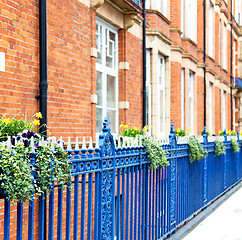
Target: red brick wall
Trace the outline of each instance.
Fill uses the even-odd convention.
[[[48,21],[48,81],[49,85],[48,94],[48,123],[49,127],[55,134],[67,136],[84,135],[91,135],[93,127],[93,123],[89,117],[93,115],[90,98],[91,98],[93,74],[92,64],[94,64],[90,57],[91,49],[94,40],[95,22],[92,12],[88,7],[78,1],[59,1],[49,0],[47,5]]]
[[[174,123],[175,128],[181,128],[181,64],[178,62],[171,62],[171,70],[172,68],[171,75],[171,83],[170,87],[171,91],[171,105],[170,109],[171,119],[171,123]]]
[[[28,114],[31,115],[38,111],[38,104],[35,95],[38,94],[39,72],[39,59],[38,54],[39,50],[38,41],[39,37],[38,32],[39,27],[38,22],[38,1],[32,0],[28,1],[25,1],[20,4],[15,1],[1,1],[0,6],[0,52],[5,52],[6,62],[6,72],[0,72],[0,89],[1,93],[0,100],[0,113],[6,113],[9,117],[21,111],[23,112],[28,111]]]
[[[119,70],[119,101],[129,101],[129,109],[119,109],[119,119],[120,123],[129,124],[133,127],[135,126],[139,128],[143,127],[142,117],[143,111],[143,69],[142,46],[142,40],[136,37],[130,33],[126,30],[119,30],[119,62],[129,62],[129,70]]]

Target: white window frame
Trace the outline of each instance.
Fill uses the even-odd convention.
[[[234,12],[235,19],[239,26],[241,23],[241,1],[239,0],[235,0],[234,2],[235,10],[235,14]]]
[[[209,26],[208,24],[209,28],[209,32],[208,37],[209,37],[208,46],[208,53],[210,57],[213,57],[213,38],[214,22],[214,9],[213,5],[209,0]]]
[[[146,93],[148,96],[148,102],[146,102],[147,106],[148,121],[147,124],[149,126],[148,131],[149,136],[151,133],[151,51],[152,50],[148,49],[146,51]]]
[[[146,9],[150,9],[150,4],[151,0],[146,0],[146,7],[145,5]]]
[[[165,95],[165,84],[166,80],[165,71],[165,58],[163,55],[159,54],[158,59],[158,94],[159,98],[158,107],[158,131],[159,137],[165,136],[166,132],[165,131],[165,118],[166,114]],[[161,103],[162,105],[163,112],[162,114],[160,110],[161,108]],[[163,96],[160,95],[160,92],[163,91]],[[161,64],[161,59],[162,61],[163,64]],[[162,79],[162,81],[159,80]],[[162,128],[163,130],[163,131],[161,130]]]
[[[189,72],[189,127],[191,130],[191,132],[189,133],[193,134],[194,130],[194,72],[190,71]]]
[[[181,70],[181,128],[184,129],[185,129],[185,70],[183,67]]]
[[[98,17],[96,22],[98,26],[99,25],[103,27],[102,36],[102,42],[104,46],[103,45],[102,52],[102,63],[97,63],[96,61],[96,71],[102,73],[102,106],[97,103],[96,105],[96,109],[102,109],[102,121],[107,116],[107,112],[108,110],[115,111],[115,117],[116,121],[115,122],[115,126],[111,126],[112,133],[113,132],[118,132],[119,118],[118,97],[119,97],[118,86],[118,32],[116,28],[108,23],[99,18]],[[106,66],[106,50],[110,50],[108,48],[108,44],[111,40],[110,41],[106,41],[106,30],[111,31],[115,34],[115,40],[116,44],[113,45],[114,63],[113,68]],[[107,106],[107,77],[108,75],[115,78],[115,107],[113,108]],[[98,51],[102,50],[98,46],[97,45]],[[100,41],[101,43],[101,39],[99,37]],[[108,52],[107,57],[109,54]]]
[[[158,1],[158,11],[159,11],[165,16],[167,16],[167,1],[169,0],[155,0]]]
[[[208,100],[209,106],[209,130],[212,131],[213,131],[213,85],[210,81],[209,84],[209,102]]]
[[[222,112],[223,126],[223,130],[222,128],[223,132],[226,128],[226,93],[227,92],[223,91],[222,100]]]
[[[225,23],[223,26],[223,69],[227,70],[225,69],[227,69],[227,27]]]

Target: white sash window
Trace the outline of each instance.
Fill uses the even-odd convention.
[[[165,65],[165,57],[161,55],[159,55],[158,64],[158,81],[159,85],[158,90],[158,95],[160,99],[159,104],[159,109],[158,107],[159,115],[158,113],[159,119],[158,123],[159,121],[158,131],[160,134],[160,136],[165,136],[165,115],[166,111],[165,102]]]
[[[96,92],[97,96],[96,115],[96,131],[101,133],[102,123],[104,117],[109,117],[111,125],[112,132],[118,132],[118,65],[118,34],[116,28],[100,19],[97,20],[96,35],[96,44],[98,52],[96,62]]]
[[[189,71],[189,128],[191,129],[191,133],[195,132],[194,131],[194,73],[191,71]]]

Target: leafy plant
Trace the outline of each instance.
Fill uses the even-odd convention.
[[[36,159],[36,167],[35,167],[38,178],[36,193],[41,194],[45,191],[49,191],[50,189],[50,185],[51,185],[53,181],[57,181],[57,186],[59,186],[70,183],[70,165],[67,160],[67,153],[62,150],[58,145],[54,151],[51,150],[51,143],[48,144],[48,145],[44,147],[42,146],[38,147],[36,151],[37,152]]]
[[[207,151],[206,151],[198,140],[198,139],[194,137],[190,137],[189,139],[188,146],[189,144],[190,154],[190,161],[191,163],[197,160],[201,160],[205,157],[207,156]]]
[[[22,132],[25,130],[29,130],[33,132],[37,132],[39,130],[40,120],[38,120],[42,118],[42,114],[40,112],[35,114],[34,114],[28,122],[27,115],[25,116],[25,120],[21,119],[16,119],[14,118],[18,115],[20,115],[24,116],[24,114],[20,113],[15,115],[12,119],[8,118],[7,118],[5,114],[0,117],[0,141],[6,141],[8,136],[9,136],[13,137]]]
[[[121,124],[120,127],[120,134],[125,137],[136,137],[138,135],[143,135],[147,132],[149,127],[147,126],[146,126],[140,130],[139,131],[137,127],[134,127],[132,128],[127,125],[125,125]]]
[[[214,131],[210,131],[206,130],[207,137],[208,136],[217,136],[212,132]],[[201,132],[201,135],[203,135],[204,131],[203,129]]]
[[[215,145],[215,156],[219,156],[220,155],[225,154],[225,147],[223,142],[218,140],[216,140],[214,141]]]
[[[17,134],[11,138],[11,148],[9,142],[0,142],[0,178],[1,188],[6,192],[8,200],[13,200],[19,202],[24,202],[32,200],[36,196],[41,195],[44,191],[50,192],[51,190],[50,186],[54,181],[58,186],[62,186],[65,184],[70,184],[71,178],[71,166],[68,159],[68,154],[62,149],[61,145],[50,138],[45,141],[41,137],[41,136],[34,131],[38,130],[34,127],[39,125],[39,121],[35,119],[28,122],[14,119],[8,120],[5,119],[4,124],[8,124],[5,129],[6,136],[10,136],[13,132]],[[18,123],[24,123],[24,126],[32,130],[32,131],[26,129],[19,133],[20,129]],[[35,148],[35,153],[32,153],[33,144]],[[42,117],[39,112],[35,117]]]
[[[240,151],[239,144],[235,139],[231,139],[231,141],[233,153],[238,152]]]
[[[150,167],[155,169],[159,167],[164,167],[170,164],[169,163],[168,161],[167,161],[165,152],[160,145],[151,138],[144,138],[142,139],[142,143],[145,147],[146,145],[146,151],[151,163]],[[120,124],[120,135],[124,137],[132,137],[134,138],[138,136],[144,136],[145,134],[148,130],[148,126],[146,126],[140,130],[137,129],[137,127],[131,128],[127,125]]]
[[[187,135],[186,134],[185,130],[181,129],[180,130],[179,128],[175,130],[175,134],[179,137],[183,137]]]
[[[234,131],[230,130],[226,130],[226,135],[229,136],[235,136],[238,134]],[[220,136],[224,136],[224,131],[221,131],[220,129],[219,134]]]
[[[6,144],[0,144],[0,152],[1,156],[0,161],[1,174],[0,175],[1,186],[7,194],[7,198],[13,200],[20,202],[24,202],[29,200],[33,198],[33,193],[35,192],[36,182],[32,174],[31,175],[32,168],[30,165],[30,160],[28,156],[28,151],[23,144],[18,143],[14,148],[12,148],[10,153]]]
[[[151,163],[150,167],[156,169],[159,167],[165,168],[164,167],[168,165],[169,165],[169,163],[166,157],[165,151],[164,151],[160,145],[150,138],[144,138],[143,141],[144,146],[146,146],[146,150],[148,157],[151,161]]]

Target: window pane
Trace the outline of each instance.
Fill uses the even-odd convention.
[[[116,111],[108,110],[107,111],[107,118],[108,116],[111,124],[111,131],[114,132],[116,131],[116,125],[115,127],[116,119]]]
[[[96,108],[96,130],[97,132],[101,132],[102,130],[102,123],[103,119],[102,114],[102,109]]]
[[[102,61],[102,26],[97,25],[96,30],[96,46],[98,51],[97,52],[97,57],[96,61],[97,63],[101,63]]]
[[[113,108],[117,107],[116,106],[116,98],[115,100],[116,96],[115,91],[116,90],[115,85],[115,77],[113,77],[109,75],[107,75],[107,106]]]
[[[160,90],[160,132],[164,133],[164,119],[165,115],[164,102],[164,91],[162,90]]]
[[[146,86],[146,116],[145,117],[146,121],[146,125],[150,126],[148,125],[150,125],[149,118],[149,113],[150,115],[149,111],[149,107],[150,103],[149,104],[150,98],[149,99],[150,90],[149,86]]]
[[[96,87],[97,101],[97,105],[102,105],[102,99],[103,95],[102,95],[103,93],[102,88],[103,88],[102,84],[103,86],[102,77],[102,73],[97,71],[96,74]]]
[[[115,52],[115,33],[114,33],[110,31],[109,30],[106,34],[106,36],[109,38],[105,41],[107,41],[106,48],[106,66],[113,68],[114,68],[115,62],[114,64]]]

